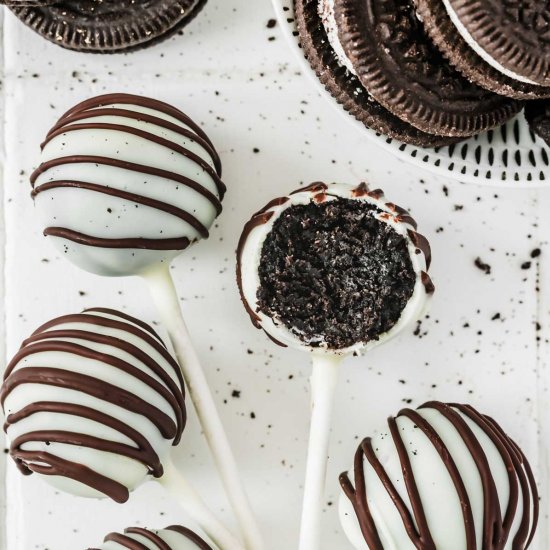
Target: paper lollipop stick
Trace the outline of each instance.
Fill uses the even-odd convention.
[[[208,383],[191,340],[180,309],[178,297],[170,274],[167,268],[162,267],[148,272],[145,276],[155,303],[170,337],[183,373],[187,387],[209,446],[211,450],[229,499],[241,525],[247,548],[258,550],[264,548],[262,540],[250,510],[250,504],[246,494],[239,480],[237,465]]]
[[[322,503],[324,502],[326,474],[328,457],[330,432],[335,394],[338,382],[340,366],[342,358],[337,356],[314,355],[312,357],[312,366],[313,370],[311,379],[312,411],[304,490],[300,540],[300,548],[320,548],[320,532]]]
[[[317,183],[272,201],[246,224],[237,251],[237,277],[243,303],[254,325],[264,330],[271,339],[282,346],[291,346],[313,354],[312,397],[313,404],[304,495],[300,550],[318,550],[320,541],[320,519],[323,504],[333,403],[340,362],[345,356],[367,350],[393,336],[423,313],[427,299],[434,290],[427,271],[431,259],[427,240],[416,232],[416,223],[404,210],[385,200],[381,191],[370,191],[364,183],[355,188],[350,185]]]
[[[183,475],[176,470],[169,457],[171,446],[179,443],[186,421],[183,380],[178,366],[157,334],[149,326],[135,318],[110,309],[96,308],[79,314],[63,316],[44,324],[27,339],[7,367],[0,397],[5,414],[11,455],[24,474],[36,473],[61,490],[88,497],[109,497],[121,504],[150,475],[172,491],[188,513],[221,548],[242,550],[242,545],[211,513]]]
[[[43,144],[42,163],[31,177],[36,208],[44,220],[45,233],[70,261],[90,272],[105,276],[143,276],[147,279],[182,365],[199,417],[248,548],[262,550],[264,545],[238,474],[234,459],[213,400],[181,315],[179,303],[167,270],[171,261],[194,242],[208,237],[210,228],[221,211],[225,187],[221,179],[221,162],[212,143],[202,129],[181,111],[160,101],[126,94],[112,94],[87,100],[65,113],[48,134]]]
[[[112,550],[114,545],[119,545],[115,548],[126,548],[130,550],[135,550],[140,545],[152,550],[214,550],[212,542],[206,540],[202,534],[200,535],[181,525],[173,525],[161,530],[156,530],[146,529],[142,527],[133,527],[125,529],[124,533],[111,533],[105,537],[104,542],[100,549],[94,550]]]

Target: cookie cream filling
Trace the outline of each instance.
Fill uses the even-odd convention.
[[[450,0],[442,0],[447,12],[453,23],[463,38],[467,43],[484,61],[503,74],[522,83],[541,86],[540,84],[514,72],[502,65],[487,52],[474,38],[460,20],[456,12],[451,5]]]
[[[334,51],[340,65],[346,68],[355,76],[357,76],[355,70],[351,61],[345,52],[339,37],[337,24],[335,14],[334,4],[335,0],[319,0],[318,7],[318,13],[321,19],[330,44]]]

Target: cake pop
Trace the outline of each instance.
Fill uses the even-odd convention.
[[[340,478],[344,493],[340,501],[340,515],[343,528],[353,546],[358,550],[415,549],[473,550],[480,548],[496,550],[527,549],[532,542],[537,526],[539,511],[537,488],[529,463],[520,449],[493,419],[479,413],[472,406],[431,402],[416,410],[406,409],[388,420],[388,428],[361,443],[355,455],[353,475],[343,473]]]
[[[204,540],[204,538],[187,528],[179,525],[174,525],[162,530],[157,531],[136,527],[125,529],[124,534],[116,533],[112,533],[106,536],[103,544],[101,548],[89,550],[120,550],[124,549],[137,550],[141,550],[146,548],[150,550],[215,550],[213,544]]]
[[[313,407],[304,496],[300,550],[318,550],[320,537],[320,515],[324,492],[331,417],[340,361],[346,356],[368,350],[394,336],[422,315],[434,287],[427,273],[431,257],[428,241],[416,231],[416,223],[404,209],[386,201],[381,190],[370,190],[365,183],[358,185],[315,183],[308,187],[272,201],[246,224],[237,250],[237,279],[243,303],[253,323],[279,345],[294,347],[310,353],[313,361],[312,390]]]
[[[0,400],[6,417],[5,428],[10,444],[10,453],[23,475],[37,474],[59,489],[76,495],[88,497],[108,497],[119,503],[127,501],[131,492],[152,475],[174,493],[185,508],[208,533],[224,547],[240,549],[240,544],[215,518],[171,462],[170,448],[180,442],[186,419],[183,379],[178,365],[158,335],[149,325],[118,311],[96,307],[79,314],[61,316],[39,327],[23,344],[7,367],[0,393]]]
[[[209,229],[222,208],[221,203],[226,189],[221,179],[221,163],[215,148],[201,128],[182,112],[160,101],[127,94],[111,94],[90,99],[79,104],[64,114],[48,133],[42,145],[42,162],[31,176],[32,195],[45,228],[44,233],[69,260],[87,271],[101,275],[120,276],[134,275],[160,263],[167,264],[192,243],[209,236]]]
[[[208,237],[210,228],[219,212],[226,187],[221,180],[221,162],[213,145],[202,129],[180,110],[160,101],[128,94],[108,94],[84,101],[65,113],[47,135],[42,147],[42,162],[31,177],[36,208],[44,224],[44,234],[69,260],[86,271],[106,276],[140,275],[147,283],[177,355],[187,387],[231,503],[248,547],[262,550],[264,546],[245,492],[240,481],[235,460],[210,390],[181,313],[179,301],[169,270],[170,261],[196,241]]]

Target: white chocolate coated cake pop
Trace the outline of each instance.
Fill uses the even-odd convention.
[[[126,502],[130,492],[150,476],[160,478],[164,472],[163,464],[172,446],[179,442],[185,425],[184,385],[179,367],[156,332],[143,322],[117,311],[99,308],[55,319],[41,326],[23,344],[6,369],[0,397],[6,419],[5,428],[10,444],[10,454],[23,474],[36,473],[61,490],[81,496],[94,497],[107,496],[118,502]]]
[[[339,501],[342,527],[356,550],[480,550],[523,550],[530,546],[536,530],[539,511],[537,488],[529,463],[522,452],[493,419],[479,413],[471,406],[430,402],[416,410],[406,409],[388,420],[388,427],[372,438],[365,439],[356,452],[353,471],[340,477],[344,493]]]
[[[238,246],[237,278],[243,302],[254,325],[262,329],[277,343],[309,351],[345,354],[367,350],[399,333],[406,326],[420,317],[434,288],[427,272],[430,262],[430,248],[427,240],[416,232],[416,223],[406,211],[387,201],[380,190],[369,190],[366,184],[358,185],[317,183],[272,201],[246,224]]]
[[[163,102],[130,94],[109,94],[84,101],[67,112],[49,132],[42,146],[42,163],[31,177],[36,208],[45,227],[44,233],[69,260],[85,270],[101,275],[118,276],[139,274],[151,266],[169,262],[192,243],[209,235],[209,230],[221,209],[225,188],[221,178],[221,163],[215,148],[200,127],[181,111]]]
[[[158,531],[135,527],[126,529],[123,533],[112,533],[107,536],[100,548],[91,550],[122,550],[126,549],[135,550],[217,550],[217,548],[212,542],[207,542],[205,537],[199,535],[187,528],[179,525],[174,525]]]

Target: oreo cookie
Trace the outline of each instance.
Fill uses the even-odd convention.
[[[550,101],[535,101],[527,104],[525,110],[525,116],[531,130],[542,139],[550,146]]]
[[[390,112],[373,99],[360,82],[341,62],[329,41],[322,19],[318,12],[318,0],[294,0],[295,14],[302,48],[307,59],[320,80],[327,90],[343,107],[347,111],[366,126],[380,134],[399,141],[421,147],[433,147],[449,145],[460,139],[440,136],[423,132],[405,122]]]
[[[127,52],[147,47],[167,39],[186,25],[201,11],[207,0],[101,0],[61,0],[49,5],[47,0],[40,5],[12,5],[8,8],[28,26],[48,40],[65,48],[82,52],[97,53],[112,53]]]
[[[546,0],[440,0],[457,29],[469,45],[492,67],[511,78],[525,83],[550,87],[550,6]]]
[[[494,94],[470,82],[448,63],[428,36],[416,14],[412,0],[334,0],[334,12],[339,41],[362,84],[376,100],[398,117],[426,133],[457,137],[468,137],[503,124],[521,109],[522,104],[515,100]]]
[[[522,82],[508,76],[485,61],[468,43],[452,21],[444,4],[441,0],[414,0],[419,17],[423,23],[427,33],[450,63],[455,67],[467,78],[478,85],[495,93],[518,99],[537,99],[550,97],[550,87],[546,87]]]

